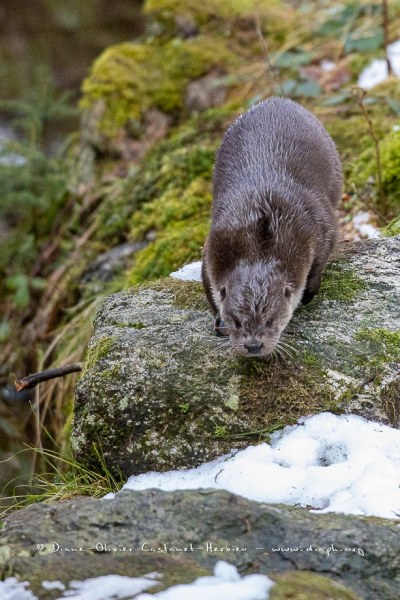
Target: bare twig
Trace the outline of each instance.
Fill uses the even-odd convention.
[[[388,219],[384,217],[380,211],[372,204],[371,204],[363,193],[359,191],[354,183],[350,183],[350,186],[355,194],[361,199],[362,203],[366,205],[366,207],[374,213],[377,217],[383,226],[386,226],[388,223]]]
[[[384,36],[384,44],[385,56],[387,67],[388,76],[393,74],[392,66],[389,57],[388,53],[389,37],[389,32],[388,34],[389,26],[388,4],[388,0],[382,0],[382,24]]]
[[[382,177],[382,168],[380,151],[379,140],[374,129],[372,121],[365,107],[364,102],[365,96],[367,95],[367,91],[362,88],[357,86],[353,86],[353,94],[356,99],[359,106],[366,121],[368,125],[369,132],[374,144],[375,148],[376,161],[377,165],[378,185],[378,190],[381,202],[382,209],[385,211],[386,207],[386,201],[384,192],[383,188]]]
[[[14,382],[17,392],[27,388],[32,388],[40,383],[57,377],[61,377],[71,373],[81,371],[83,367],[82,361],[77,363],[69,364],[64,366],[37,373],[24,378],[19,380],[15,380]]]
[[[265,55],[268,67],[267,73],[270,73],[275,82],[278,85],[281,96],[285,96],[278,76],[271,62],[270,55],[268,49],[267,44],[262,32],[260,13],[255,13],[255,18],[257,34],[259,38],[261,45]]]

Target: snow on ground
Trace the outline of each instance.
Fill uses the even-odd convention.
[[[195,281],[201,281],[201,269],[202,261],[197,261],[186,265],[177,271],[170,274],[171,277],[182,280]]]
[[[225,598],[232,600],[268,600],[270,588],[275,584],[266,576],[256,574],[240,577],[236,567],[224,561],[218,561],[215,566],[213,576],[200,577],[192,583],[178,585],[153,595],[142,592],[156,585],[161,576],[157,574],[149,574],[139,578],[116,575],[109,575],[92,578],[82,581],[71,581],[69,587],[58,600],[69,598],[76,600],[109,600],[126,599],[145,600],[155,598],[162,600],[218,600]],[[18,582],[16,578],[11,577],[0,583],[0,600],[38,600],[26,587],[30,584],[26,582]],[[58,581],[53,582],[43,581],[43,589],[65,589],[63,584]]]
[[[374,59],[361,73],[358,80],[358,85],[364,89],[368,90],[377,85],[383,82],[388,78],[386,59]],[[400,40],[398,40],[388,45],[388,55],[393,72],[396,76],[400,76]]]
[[[352,221],[354,228],[362,235],[370,239],[380,237],[380,233],[377,228],[370,224],[370,214],[367,212],[359,212],[353,216]]]
[[[37,598],[30,590],[26,589],[30,584],[26,581],[20,582],[14,577],[9,577],[3,581],[0,581],[0,596],[1,600],[37,600]]]
[[[183,489],[209,488],[224,489],[255,501],[306,506],[312,506],[318,513],[339,512],[358,515],[372,515],[393,519],[400,516],[400,431],[356,416],[338,416],[328,413],[323,413],[310,417],[300,419],[299,424],[287,427],[271,436],[271,445],[264,443],[227,455],[194,469],[161,473],[153,472],[129,478],[123,489],[139,490],[156,488],[168,491]]]
[[[203,577],[197,579],[191,584],[174,586],[166,590],[153,595],[147,594],[140,594],[136,600],[150,600],[155,597],[161,600],[219,600],[223,599],[236,600],[267,600],[269,597],[269,590],[274,584],[267,576],[255,574],[245,576],[241,578],[236,568],[232,565],[224,561],[218,561],[215,566],[213,576]]]
[[[158,584],[158,582],[151,579],[146,576],[138,578],[116,575],[106,575],[87,579],[83,581],[71,581],[69,585],[69,590],[65,591],[63,595],[58,598],[61,600],[66,597],[76,600],[109,600],[131,598],[136,598],[138,594]]]

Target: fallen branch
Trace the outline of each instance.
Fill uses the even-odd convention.
[[[18,392],[24,389],[28,388],[32,388],[42,382],[59,377],[64,376],[71,373],[81,371],[83,367],[83,363],[79,362],[78,363],[74,363],[60,367],[40,372],[29,376],[19,380],[15,380],[14,384],[16,389]]]

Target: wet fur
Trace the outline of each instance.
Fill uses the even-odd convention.
[[[281,98],[272,98],[255,106],[236,120],[226,133],[216,158],[214,174],[212,222],[210,232],[204,247],[202,277],[207,298],[214,313],[226,320],[231,333],[232,346],[238,352],[246,355],[243,339],[263,341],[263,349],[259,354],[267,354],[274,348],[300,300],[308,303],[319,290],[321,275],[335,244],[337,232],[335,208],[341,198],[342,182],[342,170],[336,147],[321,123],[308,111],[293,101]],[[240,334],[231,326],[237,312],[243,322]],[[263,324],[273,313],[274,327],[265,328]],[[226,289],[226,298],[221,293],[221,288]]]

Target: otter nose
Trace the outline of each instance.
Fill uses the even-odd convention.
[[[258,354],[263,346],[263,343],[259,343],[253,342],[249,344],[244,344],[246,349],[247,349],[250,354]]]

